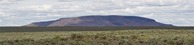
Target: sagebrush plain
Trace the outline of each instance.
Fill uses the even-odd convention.
[[[139,30],[133,29],[130,29],[126,30],[117,30],[109,31],[111,30],[103,31],[50,31],[32,32],[0,32],[0,45],[193,45],[194,43],[194,29],[178,29],[180,30],[174,29],[137,29]]]

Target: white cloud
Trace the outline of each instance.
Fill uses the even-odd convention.
[[[45,15],[38,15],[34,16],[34,18],[45,19],[45,18],[58,17],[62,16],[64,15],[54,14],[49,14]]]
[[[177,16],[177,14],[148,14],[143,17],[146,17],[151,18],[157,20],[159,22],[170,24],[172,24],[178,26],[190,26],[188,25],[192,26],[191,25],[194,25],[194,24],[193,24],[194,20],[193,21],[194,17],[193,19],[194,15],[181,15],[181,14]]]
[[[0,17],[9,17],[10,15],[9,14],[4,12],[0,12]]]
[[[1,22],[2,22],[1,18],[0,21]]]
[[[8,23],[10,23],[6,25],[22,25],[34,22],[45,20],[51,20],[64,17],[73,17],[77,16],[94,15],[119,15],[138,16],[146,17],[150,18],[155,19],[160,22],[169,24],[180,25],[184,25],[190,26],[190,25],[194,26],[194,24],[191,22],[194,22],[192,17],[194,17],[194,5],[193,0],[0,0],[0,15],[1,19],[5,20],[9,20],[0,24],[1,27],[1,24]],[[19,21],[20,21],[20,23],[16,23]]]
[[[48,10],[52,9],[53,6],[51,5],[28,5],[30,6],[25,6],[19,7],[20,10],[29,11],[50,11]]]

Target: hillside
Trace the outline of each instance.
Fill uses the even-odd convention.
[[[35,22],[24,26],[39,26],[44,27],[59,26],[172,26],[174,25],[165,24],[158,22],[152,19],[142,17],[134,16],[120,16],[113,15],[109,16],[85,16],[77,17],[67,18],[63,18],[56,20],[52,21],[40,22]]]

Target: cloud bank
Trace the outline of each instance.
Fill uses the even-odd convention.
[[[54,20],[59,18],[70,17],[84,16],[89,15],[121,15],[134,16],[138,16],[150,18],[157,20],[159,22],[170,24],[173,24],[179,26],[194,26],[194,18],[194,0],[0,0],[0,26],[19,26],[31,23],[32,22],[46,21],[50,20]]]

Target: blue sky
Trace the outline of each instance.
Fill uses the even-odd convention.
[[[171,24],[179,26],[194,26],[194,4],[194,0],[0,0],[0,26],[19,26],[27,24],[34,22],[44,21],[55,20],[60,18],[71,17],[83,16],[90,15],[117,15],[134,16],[138,16],[145,17],[149,18],[154,19],[159,22],[165,23],[167,24]]]

